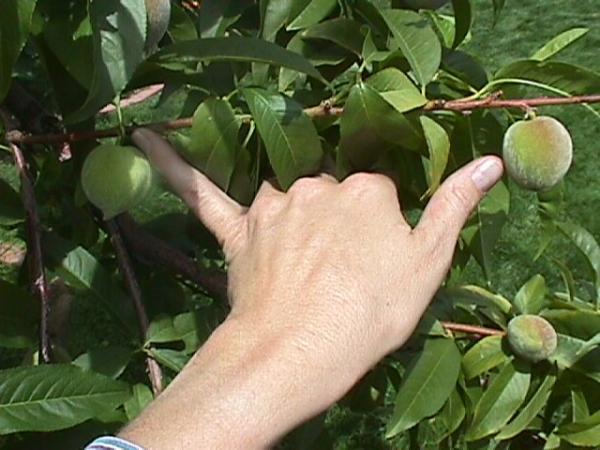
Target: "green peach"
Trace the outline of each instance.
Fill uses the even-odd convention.
[[[553,354],[557,346],[557,335],[551,324],[544,318],[534,315],[521,315],[511,319],[508,325],[507,336],[511,348],[516,355],[530,362],[536,362],[544,360]]]
[[[140,203],[150,191],[153,184],[153,172],[150,164],[143,154],[134,147],[126,147],[109,144],[105,144],[96,148],[89,154],[84,162],[81,174],[82,188],[90,202],[101,210],[106,221],[130,209]]]
[[[569,170],[572,160],[572,141],[568,130],[557,120],[551,117],[538,117],[530,120],[519,121],[510,126],[504,135],[503,150],[503,156],[507,172],[512,179],[523,188],[536,191],[544,191],[550,189],[558,184]]]
[[[171,14],[171,4],[170,0],[145,0],[147,15],[147,36],[145,48],[149,52],[153,52],[168,30]]]

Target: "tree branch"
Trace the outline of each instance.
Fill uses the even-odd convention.
[[[503,336],[506,334],[504,331],[495,329],[488,328],[472,325],[459,323],[449,322],[441,322],[444,329],[451,332],[460,332],[473,335],[480,336]]]
[[[26,214],[28,267],[32,292],[37,296],[40,302],[41,312],[39,336],[41,358],[46,363],[50,363],[52,359],[52,351],[48,328],[51,300],[44,266],[41,239],[41,226],[37,204],[27,164],[21,149],[16,144],[10,144],[14,160],[20,176],[22,198]]]
[[[227,278],[225,273],[200,268],[196,262],[175,248],[145,230],[128,214],[121,214],[116,219],[122,234],[133,254],[143,261],[151,262],[173,273],[180,275],[193,282],[205,291],[209,295],[224,301],[227,301]]]
[[[114,220],[109,220],[105,222],[116,254],[120,272],[124,280],[133,302],[138,320],[142,342],[146,342],[149,325],[149,321],[142,298],[141,291],[136,275],[131,263],[130,257],[122,239],[120,230],[117,224]],[[146,362],[148,374],[155,396],[161,393],[163,388],[163,380],[161,368],[157,362],[151,357],[147,355]]]
[[[422,107],[423,111],[440,111],[467,112],[476,109],[517,108],[525,110],[542,106],[600,103],[600,94],[596,95],[565,97],[543,97],[527,99],[499,99],[501,93],[497,92],[485,98],[476,100],[465,99],[451,100],[431,100]],[[46,134],[28,135],[18,132],[7,132],[7,142],[22,145],[71,143],[81,141],[120,136],[120,128],[115,128],[58,134]],[[182,118],[177,120],[149,123],[127,127],[125,132],[130,133],[139,127],[146,127],[162,133],[169,131],[192,127],[193,118]],[[332,106],[330,102],[326,101],[319,105],[306,108],[305,113],[312,118],[337,117],[343,113],[343,107]]]

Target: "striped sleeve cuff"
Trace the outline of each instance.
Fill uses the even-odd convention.
[[[144,450],[143,448],[122,439],[115,437],[102,437],[97,439],[87,446],[84,450]]]

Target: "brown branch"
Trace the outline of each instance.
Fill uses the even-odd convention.
[[[495,93],[490,96],[482,99],[474,100],[466,100],[462,99],[449,101],[441,100],[431,100],[422,108],[426,111],[444,110],[458,112],[470,111],[474,109],[514,108],[524,109],[545,106],[558,105],[581,104],[600,103],[600,95],[593,95],[566,97],[544,97],[528,99],[498,99],[498,93]]]
[[[192,281],[209,295],[224,301],[227,299],[227,278],[225,273],[201,268],[196,262],[177,249],[140,227],[129,214],[121,214],[116,219],[123,237],[127,243],[133,255],[145,262],[150,262]]]
[[[542,106],[600,103],[600,94],[596,95],[565,97],[545,97],[526,99],[499,99],[496,92],[485,98],[476,100],[461,99],[455,100],[432,100],[423,106],[423,111],[437,111],[441,110],[459,112],[465,112],[477,109],[510,108],[529,109]],[[7,142],[22,145],[71,143],[81,141],[120,136],[120,128],[115,128],[58,134],[48,134],[28,135],[18,132],[7,132]],[[162,133],[169,131],[192,127],[193,118],[182,118],[171,121],[149,123],[126,127],[126,132],[130,133],[139,127],[146,127]],[[306,108],[305,113],[312,118],[337,117],[343,113],[343,108],[334,106],[327,101],[317,106]]]
[[[14,160],[20,176],[22,198],[26,214],[28,267],[32,293],[36,295],[40,302],[41,311],[39,337],[40,352],[42,361],[49,364],[52,360],[52,353],[48,325],[50,313],[50,295],[43,260],[43,256],[41,240],[41,226],[37,204],[27,164],[21,149],[16,144],[10,144]]]
[[[459,323],[449,322],[442,322],[442,326],[443,326],[445,330],[453,332],[460,332],[480,336],[503,336],[506,334],[504,331],[495,329],[488,328],[472,325]]]
[[[139,324],[142,341],[145,342],[147,338],[147,333],[149,326],[149,321],[144,304],[142,299],[141,290],[127,250],[124,244],[119,227],[114,220],[109,220],[105,222],[116,254],[120,272],[124,280],[134,305]],[[147,355],[146,360],[148,374],[155,396],[162,392],[163,386],[163,380],[161,368],[157,362],[151,357]]]

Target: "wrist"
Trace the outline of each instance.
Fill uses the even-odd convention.
[[[294,427],[326,408],[334,400],[323,402],[321,394],[314,389],[319,385],[321,375],[307,368],[303,357],[293,339],[247,318],[230,316],[213,334],[166,390],[140,417],[122,432],[121,436],[151,450],[167,448],[229,449],[234,448],[255,449],[269,447]],[[183,407],[193,403],[194,408]]]

